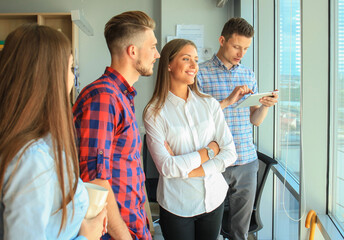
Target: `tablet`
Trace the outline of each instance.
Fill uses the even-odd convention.
[[[251,107],[249,106],[261,105],[261,102],[260,104],[259,99],[265,96],[273,96],[273,94],[271,93],[278,93],[278,91],[273,91],[274,92],[270,92],[261,93],[249,95],[246,99],[242,101],[236,106],[233,108]]]

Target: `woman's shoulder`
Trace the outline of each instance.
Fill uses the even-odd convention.
[[[54,168],[55,166],[53,155],[52,147],[52,143],[50,135],[45,136],[45,137],[30,141],[17,153],[15,157],[11,162],[8,167],[8,172],[12,172],[13,170],[23,172],[29,172],[33,175],[48,171]]]
[[[147,106],[147,107],[145,111],[144,120],[146,121],[154,119],[156,119],[156,117],[160,116],[161,112],[163,109],[165,105],[165,103],[157,112],[158,105],[158,101],[156,100],[152,102]]]
[[[49,190],[54,189],[57,178],[54,159],[51,154],[51,148],[49,142],[49,138],[45,138],[29,141],[17,154],[12,160],[6,170],[4,180],[4,189],[6,189],[5,194],[8,197],[15,196],[17,197],[16,193],[26,194],[33,193],[42,197]]]
[[[23,156],[25,156],[29,158],[33,158],[31,159],[36,162],[37,161],[43,163],[48,163],[53,162],[53,158],[54,154],[53,151],[51,135],[49,134],[44,137],[34,140],[27,144],[27,148],[26,150],[24,146],[23,152]],[[44,159],[45,161],[41,160]]]

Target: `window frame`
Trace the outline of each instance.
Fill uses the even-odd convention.
[[[338,22],[339,18],[338,14],[338,10],[339,0],[335,0],[330,2],[329,12],[330,18],[330,25],[329,40],[330,44],[329,79],[329,119],[328,123],[329,135],[329,151],[328,155],[329,159],[328,170],[328,174],[327,209],[327,213],[333,224],[342,236],[344,236],[344,224],[339,223],[335,215],[334,210],[334,199],[333,197],[336,191],[335,177],[337,177],[335,171],[337,164],[338,158],[336,157],[338,149],[337,141],[335,139],[336,135],[338,115],[336,110],[339,103],[336,100],[337,95],[336,90],[338,86],[338,70],[339,66],[336,52],[338,52],[338,45],[339,35],[337,31],[339,25]],[[328,224],[324,217],[323,221]],[[344,8],[344,4],[342,7]]]

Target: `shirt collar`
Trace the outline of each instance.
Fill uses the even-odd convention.
[[[132,86],[129,85],[129,84],[123,76],[118,72],[114,69],[110,67],[107,67],[104,74],[110,77],[117,85],[124,95],[130,95],[133,97],[135,97],[137,93],[136,89]]]
[[[215,66],[222,68],[225,70],[227,70],[231,71],[239,67],[240,63],[238,65],[234,65],[231,69],[228,69],[224,64],[216,55],[217,54],[214,54],[212,60]]]
[[[189,88],[188,87],[189,92],[188,90],[188,96],[186,101],[183,99],[175,95],[170,91],[168,93],[167,99],[173,103],[174,105],[178,106],[180,104],[185,104],[187,102],[193,101],[191,100],[194,99],[194,95],[193,91]]]

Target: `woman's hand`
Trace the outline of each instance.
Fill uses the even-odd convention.
[[[205,174],[204,170],[202,166],[201,166],[197,168],[192,170],[188,175],[189,178],[196,177],[201,177],[205,176]]]
[[[168,141],[164,141],[164,145],[167,150],[171,156],[174,156],[174,154],[172,150],[167,142]]]
[[[220,149],[219,146],[216,141],[213,141],[209,143],[208,146],[210,148],[214,151],[215,155],[215,156],[219,153]]]
[[[95,217],[91,219],[84,219],[81,225],[79,232],[79,236],[83,236],[87,238],[89,240],[98,240],[102,237],[101,236],[107,233],[107,212],[106,205],[101,212]]]

